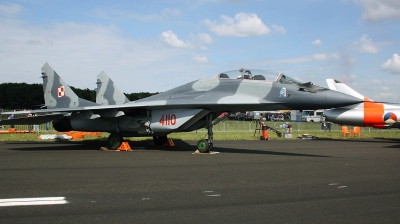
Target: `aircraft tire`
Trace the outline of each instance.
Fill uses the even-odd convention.
[[[164,145],[164,144],[168,139],[166,135],[164,136],[153,136],[153,141],[156,146],[160,146]]]
[[[197,144],[198,151],[202,153],[206,153],[209,152],[209,145],[207,141],[208,140],[203,139],[201,140],[199,140]]]
[[[119,148],[122,143],[123,139],[121,135],[117,133],[111,133],[108,138],[108,148],[111,150],[115,150]]]

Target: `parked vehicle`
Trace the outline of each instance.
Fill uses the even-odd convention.
[[[303,110],[302,113],[301,121],[304,122],[324,122],[325,120],[325,118],[323,114],[324,112],[324,110]]]

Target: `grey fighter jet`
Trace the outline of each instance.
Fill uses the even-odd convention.
[[[297,110],[312,109],[324,109],[344,106],[364,102],[358,98],[345,94],[314,85],[310,82],[302,83],[281,73],[278,74],[263,70],[252,70],[242,69],[218,74],[182,85],[162,93],[143,99],[131,102],[113,105],[101,105],[78,98],[52,68],[46,63],[42,68],[42,73],[45,102],[47,109],[21,112],[19,113],[46,113],[41,116],[36,116],[34,121],[27,118],[0,121],[0,124],[31,124],[53,120],[53,125],[56,130],[61,132],[74,130],[79,131],[87,131],[106,132],[110,133],[108,140],[108,147],[113,150],[120,146],[124,137],[153,136],[155,144],[159,145],[166,142],[168,134],[174,132],[186,132],[204,128],[208,129],[208,139],[201,139],[197,144],[199,151],[208,152],[213,146],[213,125],[219,121],[212,121],[224,111],[263,110],[278,110],[293,109]],[[275,78],[269,81],[272,74]]]

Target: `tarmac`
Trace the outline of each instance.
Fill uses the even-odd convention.
[[[400,139],[380,139],[366,140],[362,139],[330,140],[319,139],[314,140],[250,141],[214,141],[213,154],[194,154],[197,142],[174,140],[175,147],[158,147],[150,145],[151,141],[129,142],[133,150],[128,152],[98,150],[107,143],[102,141],[32,142],[0,142],[0,223],[398,223],[400,219]]]

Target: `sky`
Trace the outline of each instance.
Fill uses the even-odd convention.
[[[327,87],[326,78],[333,78],[345,83],[362,94],[376,101],[400,103],[400,7],[400,1],[396,0],[253,0],[188,0],[136,1],[106,0],[68,1],[32,0],[0,1],[0,83],[41,83],[40,75],[42,67],[47,61],[69,86],[85,89],[96,89],[96,75],[104,71],[124,93],[145,92],[162,92],[186,83],[223,72],[242,68],[271,70],[277,73],[281,72],[305,82],[310,81],[319,86]]]

